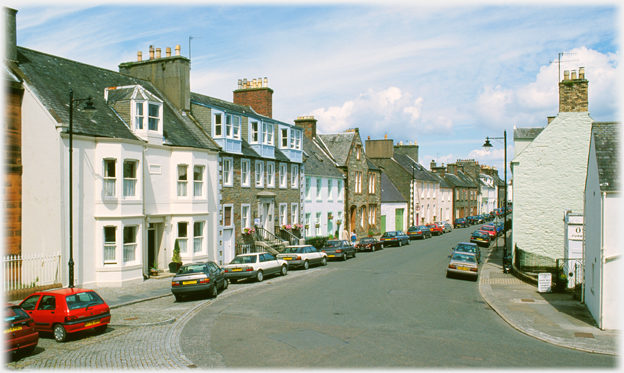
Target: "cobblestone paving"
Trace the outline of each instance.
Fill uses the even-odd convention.
[[[192,363],[182,353],[179,346],[179,336],[187,320],[192,317],[204,307],[210,304],[211,300],[199,299],[175,304],[170,296],[159,299],[138,303],[134,305],[112,310],[113,320],[125,317],[122,315],[145,315],[145,320],[149,319],[154,320],[154,313],[159,313],[158,318],[176,319],[174,323],[162,323],[158,325],[141,326],[140,324],[110,326],[104,334],[98,335],[91,332],[85,332],[70,338],[66,343],[57,343],[50,334],[42,336],[35,351],[29,356],[6,363],[5,368],[30,370],[41,369],[130,369],[135,370],[188,369]],[[165,302],[169,302],[168,308]]]

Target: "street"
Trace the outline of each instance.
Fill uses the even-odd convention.
[[[467,279],[445,279],[445,269],[452,246],[460,241],[467,241],[474,228],[464,228],[425,240],[412,241],[408,246],[387,248],[373,253],[363,252],[346,262],[330,262],[328,266],[312,269],[304,276],[266,279],[264,283],[233,296],[221,297],[187,323],[180,336],[180,346],[186,357],[199,367],[208,368],[217,365],[232,368],[275,367],[336,368],[431,367],[497,367],[614,367],[615,357],[580,352],[554,346],[519,333],[508,325],[483,302],[475,282]],[[490,251],[486,248],[483,252],[484,259]],[[229,291],[242,285],[231,285]]]

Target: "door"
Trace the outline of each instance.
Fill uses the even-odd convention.
[[[386,216],[384,215],[383,214],[380,218],[381,223],[380,221],[381,232],[382,236],[386,231]]]
[[[147,263],[143,264],[148,266],[147,271],[149,271],[149,269],[155,261],[156,255],[156,234],[155,229],[154,229],[152,224],[150,224],[150,228],[148,230],[148,235],[147,240],[148,242],[147,247],[148,245],[147,252],[148,257],[147,259]]]
[[[229,263],[233,259],[235,255],[234,250],[234,229],[223,229],[223,251],[224,263]]]
[[[404,229],[404,209],[396,209],[395,212],[395,229],[398,231],[403,231]]]

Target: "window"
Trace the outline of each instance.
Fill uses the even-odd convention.
[[[293,149],[295,148],[296,140],[296,132],[295,130],[291,130],[290,133],[290,148]]]
[[[264,162],[262,161],[256,161],[255,168],[255,175],[256,187],[261,188],[265,187],[264,186]]]
[[[104,196],[109,197],[115,197],[116,181],[116,174],[115,170],[116,166],[116,160],[112,159],[107,159],[109,160],[104,160],[104,179],[103,177],[104,185]]]
[[[344,191],[343,184],[343,180],[338,180],[338,201],[342,201],[344,197]]]
[[[136,257],[137,237],[137,226],[125,226],[123,232],[123,262],[130,262],[135,261]]]
[[[298,224],[299,222],[299,206],[297,203],[293,203],[291,206],[291,224]]]
[[[365,225],[366,207],[364,206],[362,206],[360,210],[360,225],[363,229]]]
[[[136,104],[135,117],[135,129],[140,130],[142,130],[144,125],[144,118],[143,107],[144,103],[142,102],[137,102]]]
[[[201,222],[195,222],[194,225],[194,248],[193,252],[196,253],[200,253],[204,250],[202,250],[203,244],[203,231],[204,223],[203,221]]]
[[[321,229],[322,219],[321,212],[317,212],[316,214],[315,229],[315,234],[318,236],[322,235],[321,234]]]
[[[137,162],[133,161],[124,161],[123,176],[124,180],[123,181],[123,193],[124,197],[132,197],[136,195],[136,186],[137,180],[136,176],[137,166]]]
[[[286,225],[287,223],[287,204],[280,204],[279,207],[279,217],[280,225]]]
[[[302,132],[300,131],[295,131],[296,135],[295,142],[295,149],[300,150],[301,150],[301,146]]]
[[[233,116],[233,138],[236,139],[240,139],[240,124],[241,118],[238,116]]]
[[[247,228],[251,228],[250,211],[250,205],[242,205],[241,208],[241,229]]]
[[[280,164],[280,169],[279,173],[280,181],[280,188],[287,188],[287,165],[285,164]]]
[[[284,148],[288,148],[288,129],[282,129],[281,132],[281,138],[282,142],[281,147]]]
[[[249,187],[250,185],[250,161],[248,160],[241,160],[241,185],[245,187]]]
[[[230,138],[239,139],[240,137],[240,117],[229,114],[227,114],[226,117],[226,137]]]
[[[291,167],[291,186],[294,190],[294,188],[298,188],[299,182],[299,166],[296,164],[292,164]]]
[[[263,139],[262,137],[263,143],[264,143],[268,145],[273,145],[273,137],[274,125],[271,123],[264,123],[263,126]]]
[[[359,160],[360,160],[360,156],[361,148],[358,144],[356,147],[356,159]]]
[[[332,179],[328,179],[327,182],[327,192],[328,194],[327,201],[333,201],[333,181]]]
[[[251,122],[251,142],[254,143],[258,143],[259,141],[259,123],[257,122]],[[263,135],[263,141],[261,142],[264,142],[264,132]],[[266,127],[266,124],[264,124],[263,127]]]
[[[215,114],[214,116],[215,132],[215,136],[217,137],[221,137],[222,135],[222,114]]]
[[[306,224],[307,228],[305,228],[306,234],[306,236],[310,236],[311,234],[311,213],[306,213],[305,218],[305,226]]]
[[[339,211],[337,215],[338,219],[338,221],[342,222],[343,218],[343,211]],[[339,229],[340,223],[339,225],[337,221],[338,227]]]
[[[362,193],[362,172],[360,171],[356,171],[355,174],[355,193]]]
[[[369,191],[369,194],[374,194],[375,192],[376,173],[369,173],[369,183],[368,187]]]
[[[306,201],[311,201],[311,179],[310,177],[306,177],[305,182],[305,197]]]
[[[160,118],[160,105],[149,103],[148,106],[148,129],[154,131],[158,131]]]
[[[232,158],[224,158],[223,161],[223,185],[226,186],[233,186]]]
[[[275,164],[272,162],[267,162],[267,187],[275,187]]]
[[[188,166],[186,165],[178,165],[178,172],[177,193],[178,197],[183,197],[187,196],[187,190],[188,178],[187,174]]]
[[[104,264],[114,264],[116,261],[116,226],[109,226],[104,228]]]
[[[194,166],[194,196],[197,197],[201,197],[203,194],[203,179],[204,167],[202,166]]]
[[[316,178],[316,197],[317,201],[323,200],[322,199],[322,178]]]
[[[223,226],[226,227],[231,227],[232,225],[232,206],[230,205],[223,207]]]
[[[225,130],[226,137],[232,137],[232,116],[230,115],[226,115],[226,132]]]
[[[188,226],[188,222],[178,222],[178,238],[177,238],[180,250],[180,253],[187,253],[187,248],[188,234],[187,230]]]
[[[375,206],[371,206],[370,208],[369,206],[369,215],[368,224],[371,225],[375,225],[376,210]]]

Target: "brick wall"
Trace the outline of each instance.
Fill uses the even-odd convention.
[[[272,98],[273,90],[269,88],[264,87],[262,88],[251,88],[235,90],[233,94],[233,103],[240,105],[247,105],[251,107],[259,114],[272,118]]]
[[[23,93],[23,89],[19,83],[11,83],[6,96],[6,118],[5,129],[5,169],[6,173],[4,194],[5,196],[5,255],[21,255],[21,239],[22,205],[21,201],[22,193],[22,168],[21,145],[21,112]]]
[[[559,112],[588,112],[588,81],[585,79],[583,67],[579,72],[579,79],[576,79],[576,74],[574,71],[571,80],[569,77],[569,71],[564,71],[564,80],[559,83]]]

